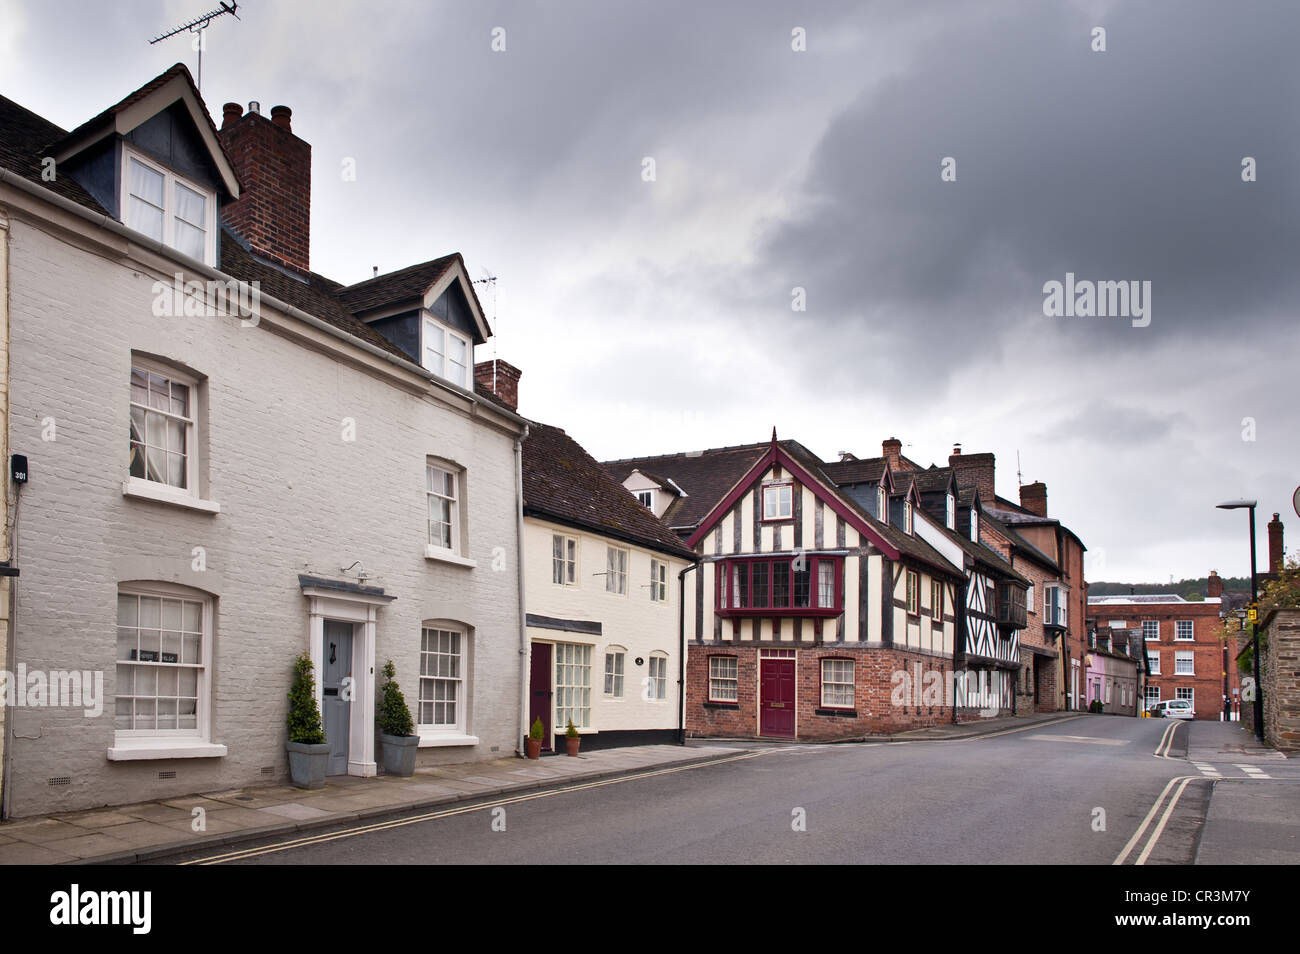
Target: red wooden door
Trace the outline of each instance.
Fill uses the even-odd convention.
[[[760,665],[760,736],[795,738],[795,659],[762,659]]]
[[[550,751],[552,743],[552,648],[551,643],[535,643],[531,645],[530,696],[529,726],[540,717],[544,730],[542,749]]]

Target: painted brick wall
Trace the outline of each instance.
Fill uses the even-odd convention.
[[[155,317],[151,312],[154,273],[75,248],[16,219],[11,244],[13,447],[30,456],[33,479],[24,492],[20,526],[24,568],[16,607],[18,659],[32,668],[102,670],[108,701],[104,717],[88,718],[78,709],[14,709],[13,811],[16,815],[75,809],[286,779],[286,698],[293,657],[308,647],[308,612],[296,577],[303,572],[334,578],[357,560],[397,600],[378,612],[376,668],[391,656],[408,700],[416,698],[421,620],[456,619],[472,626],[471,725],[479,746],[420,750],[420,764],[498,757],[515,750],[520,692],[515,483],[512,436],[434,398],[430,385],[401,389],[346,360],[294,342],[262,325],[245,327],[233,318]],[[135,579],[165,580],[205,589],[216,596],[216,631],[212,673],[212,740],[229,746],[227,758],[109,763],[105,752],[114,741],[115,621],[118,582]],[[205,373],[210,494],[222,507],[216,516],[126,497],[129,373],[133,347]],[[467,553],[479,562],[473,570],[426,560],[425,455],[448,457],[466,468]],[[206,570],[192,570],[193,547],[205,548]],[[344,418],[355,420],[355,442],[342,440]],[[56,424],[56,440],[41,440],[46,418]],[[64,787],[46,785],[55,775],[72,778]],[[158,771],[176,771],[176,779],[158,780]]]

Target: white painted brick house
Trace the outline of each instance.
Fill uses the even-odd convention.
[[[287,780],[285,716],[293,659],[311,653],[337,772],[376,774],[375,697],[384,660],[391,658],[418,724],[421,765],[507,756],[520,746],[523,684],[519,461],[525,421],[472,391],[473,350],[489,333],[459,254],[346,288],[309,270],[310,147],[291,133],[289,109],[276,106],[270,119],[230,104],[218,131],[184,67],[178,65],[70,134],[0,97],[0,263],[9,323],[9,447],[30,458],[31,480],[18,491],[14,562],[20,567],[6,671],[102,673],[102,706],[35,704],[26,692],[8,705],[5,812],[15,817]],[[179,281],[235,281],[246,303],[258,292],[252,315],[177,304],[170,292]],[[42,178],[45,156],[53,156],[57,179]]]

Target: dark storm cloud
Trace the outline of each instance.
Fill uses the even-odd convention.
[[[1294,110],[1299,72],[1291,52],[1300,22],[1300,7],[1275,3],[1166,3],[1119,4],[1098,18],[1058,3],[987,4],[983,18],[966,21],[918,48],[907,71],[865,91],[835,122],[817,148],[801,214],[774,225],[764,239],[759,283],[769,309],[788,303],[791,284],[807,286],[810,320],[834,326],[869,324],[898,340],[950,341],[986,354],[1008,330],[1064,333],[1075,350],[1144,346],[1143,336],[1255,333],[1277,325],[1276,309],[1296,295],[1300,238],[1295,167],[1300,156]],[[1067,274],[1090,280],[1152,281],[1152,326],[1141,331],[1116,318],[1045,318],[1042,284]],[[1095,24],[1107,28],[1107,52],[1092,52],[1089,33]],[[1258,160],[1259,182],[1242,182],[1242,157]],[[940,182],[940,160],[955,157],[957,181]]]

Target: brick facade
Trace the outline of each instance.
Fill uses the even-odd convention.
[[[1142,629],[1145,620],[1158,625],[1159,639],[1140,638],[1137,643],[1138,651],[1159,655],[1159,673],[1147,673],[1144,684],[1158,690],[1160,700],[1174,699],[1191,692],[1196,719],[1221,720],[1224,708],[1225,643],[1221,640],[1220,603],[1216,598],[1199,602],[1181,601],[1171,596],[1159,601],[1127,602],[1112,597],[1090,604],[1087,611],[1099,626],[1115,627],[1118,622],[1125,622],[1128,628]],[[1241,684],[1230,652],[1227,667],[1229,696]],[[1192,674],[1178,674],[1176,653],[1192,653]],[[1178,621],[1192,622],[1192,640],[1177,640]]]
[[[864,737],[978,718],[978,714],[953,707],[957,700],[944,690],[954,667],[950,656],[887,649],[826,645],[796,650],[796,734],[799,741],[823,741]],[[702,642],[688,646],[686,728],[688,737],[752,738],[759,736],[759,671],[761,647]],[[821,704],[822,659],[848,659],[854,662],[855,706],[851,713],[823,708]],[[714,656],[736,657],[738,700],[733,704],[709,701],[709,659]],[[937,700],[933,690],[927,692],[926,676],[939,673]],[[916,667],[921,666],[922,681],[917,684]],[[895,674],[907,672],[906,683]]]
[[[289,107],[273,106],[271,120],[251,111],[240,117],[240,105],[227,103],[224,108],[220,139],[241,183],[241,197],[222,208],[222,219],[245,239],[259,255],[302,272],[309,271],[311,146],[291,132]]]

